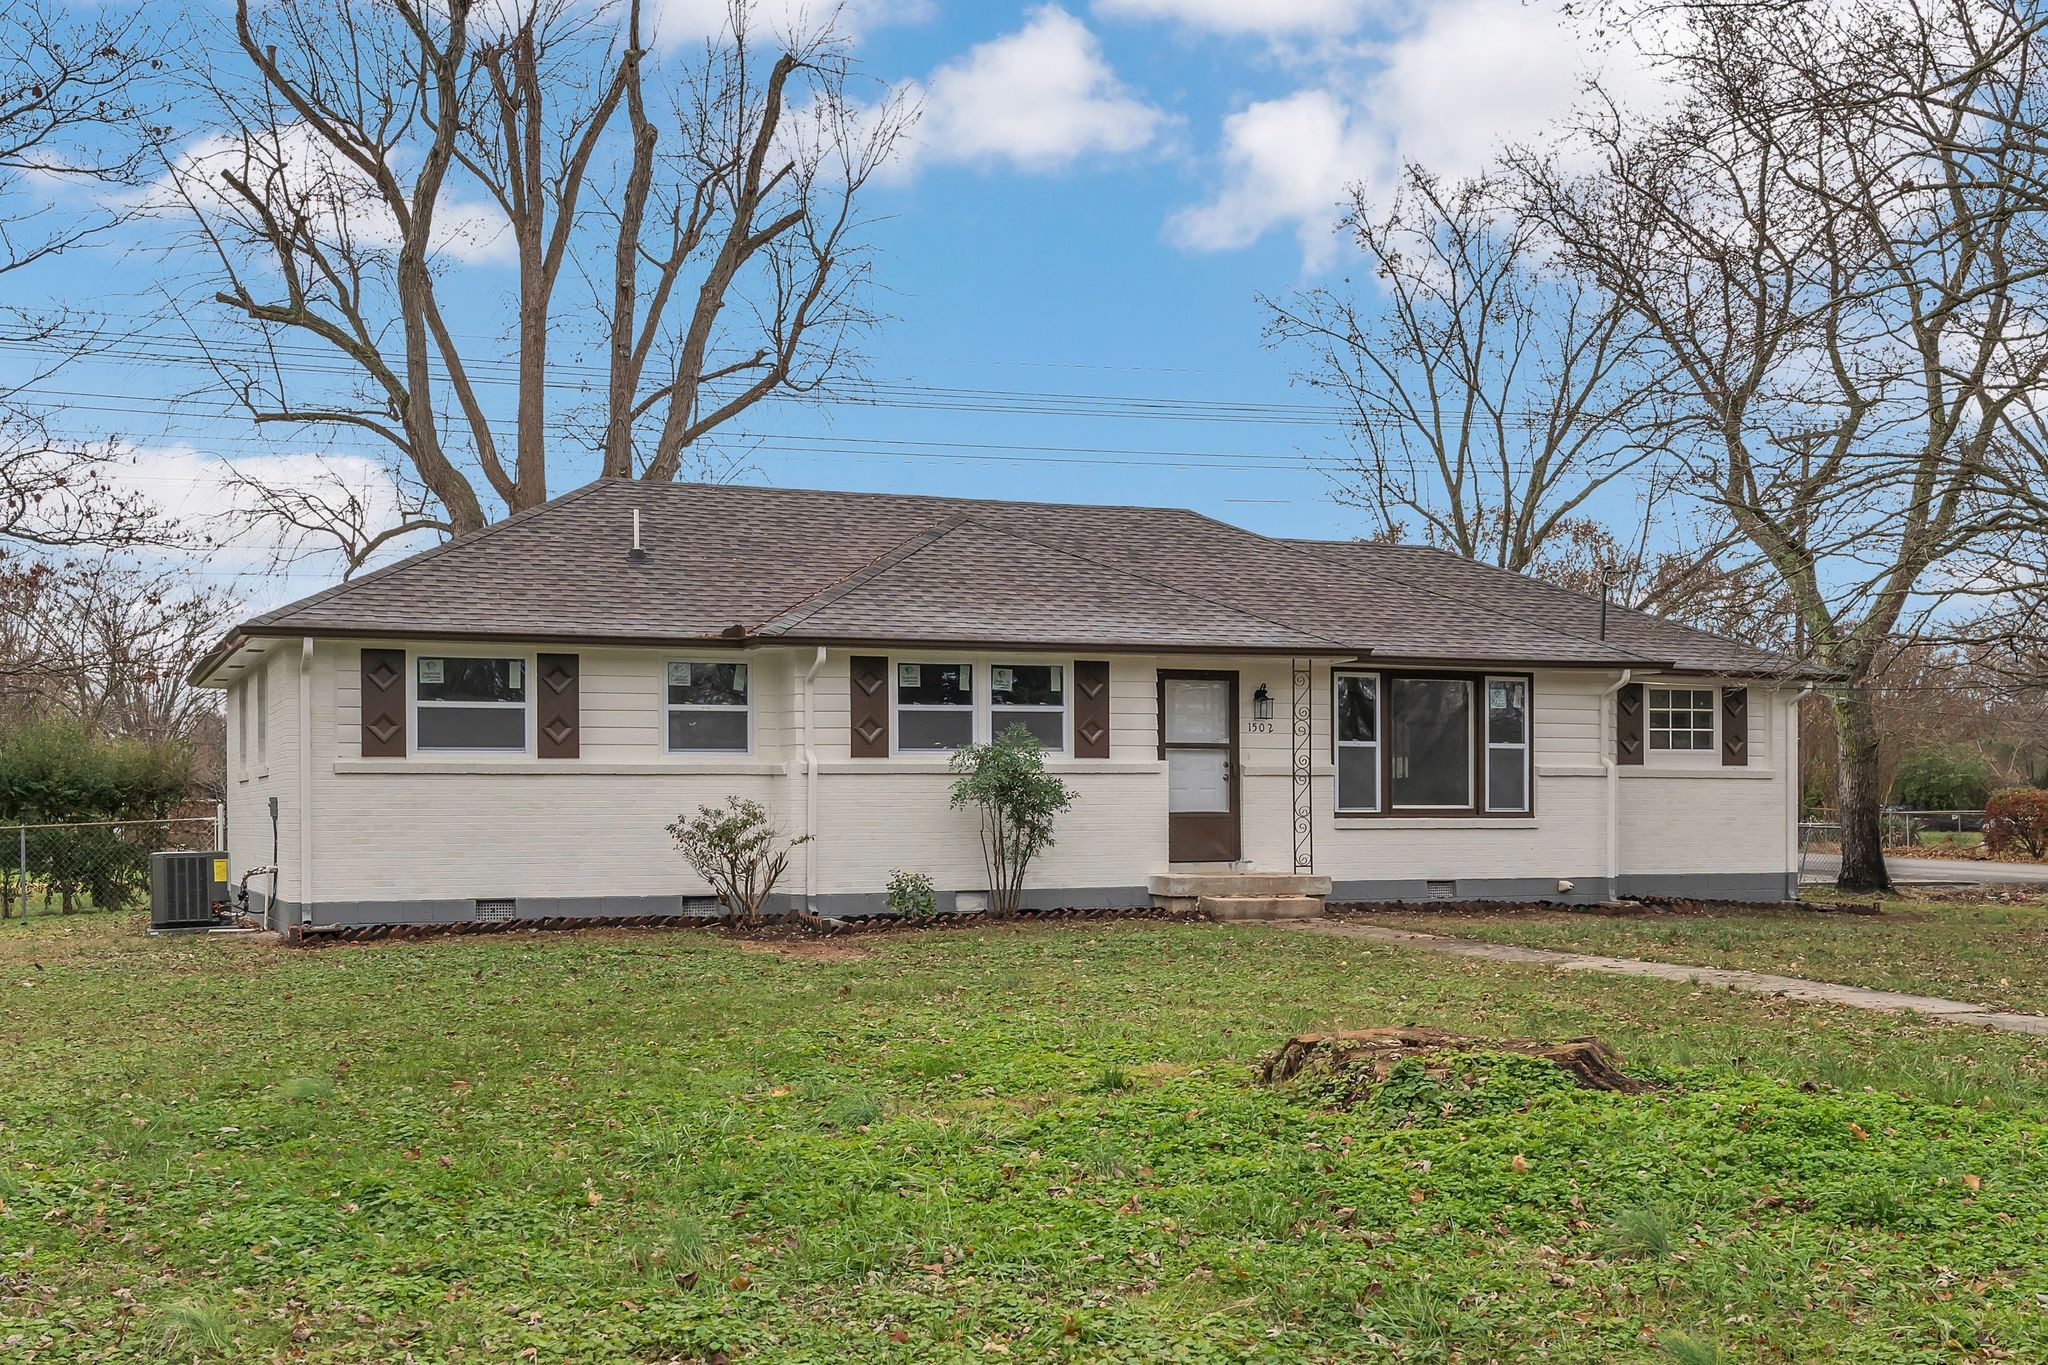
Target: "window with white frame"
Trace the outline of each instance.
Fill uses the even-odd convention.
[[[1372,673],[1336,673],[1333,678],[1336,808],[1339,812],[1375,812],[1379,810],[1380,747],[1379,742],[1379,677]]]
[[[672,661],[667,665],[665,698],[667,746],[670,753],[746,753],[750,748],[749,668],[745,662]]]
[[[525,751],[528,734],[526,664],[524,659],[497,657],[420,656],[415,660],[416,744],[417,750],[496,751]]]
[[[237,709],[237,762],[240,769],[246,771],[250,764],[250,695],[254,678],[245,677],[236,687]]]
[[[973,665],[962,663],[898,662],[895,666],[894,698],[896,747],[899,752],[943,752],[965,747],[974,741]]]
[[[1521,678],[1487,677],[1486,682],[1486,804],[1489,812],[1516,813],[1529,811],[1529,682]]]
[[[1716,692],[1711,688],[1650,687],[1647,698],[1649,715],[1648,732],[1649,748],[1653,751],[1713,751],[1715,747]]]
[[[1066,696],[1062,664],[997,664],[990,667],[991,738],[1000,735],[1013,726],[1022,724],[1047,751],[1062,752],[1066,745]]]
[[[260,765],[267,761],[268,665],[267,661],[259,668],[254,678],[255,696],[255,749],[256,761]]]

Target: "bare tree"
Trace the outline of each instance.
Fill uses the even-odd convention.
[[[845,368],[849,343],[869,323],[859,195],[906,130],[909,112],[894,98],[863,108],[835,15],[762,51],[749,27],[750,3],[734,0],[727,32],[688,61],[664,67],[644,45],[638,6],[524,0],[480,8],[471,0],[285,0],[256,8],[241,0],[227,49],[201,82],[219,117],[215,138],[172,162],[172,178],[216,279],[210,296],[241,329],[208,340],[217,371],[256,421],[364,432],[392,450],[430,498],[377,537],[445,527],[457,536],[546,500],[551,452],[570,427],[549,405],[550,349],[572,315],[594,313],[606,338],[609,376],[595,428],[599,468],[608,476],[672,480],[701,441],[763,398],[804,392]],[[509,459],[485,387],[504,377],[451,324],[444,304],[465,256],[491,251],[500,235],[511,243],[514,400]],[[590,282],[595,309],[564,307],[564,274]],[[340,371],[339,384],[308,378],[308,368]],[[327,361],[309,368],[293,339]]]
[[[1990,514],[1976,495],[1996,444],[2015,438],[2012,420],[2048,367],[2042,277],[2041,205],[2029,188],[2040,182],[2044,155],[1960,111],[1984,103],[2025,121],[2038,96],[2031,62],[1975,65],[1983,25],[2010,21],[1982,7],[1955,6],[1924,28],[1892,24],[1876,6],[1785,8],[1702,5],[1687,8],[1669,68],[1680,100],[1672,111],[1650,118],[1606,107],[1579,128],[1599,167],[1583,176],[1531,155],[1516,162],[1531,210],[1560,241],[1565,258],[1614,295],[1652,338],[1661,367],[1670,374],[1671,427],[1690,487],[1725,514],[1786,584],[1811,652],[1844,678],[1832,698],[1840,749],[1838,801],[1844,826],[1843,886],[1870,890],[1887,884],[1879,837],[1878,729],[1865,685],[1894,628],[1930,588],[1930,572],[1981,535]],[[1885,88],[1903,42],[1927,77],[1908,88]]]
[[[38,384],[95,344],[77,309],[29,297],[34,268],[86,244],[124,222],[134,209],[115,192],[135,183],[154,141],[164,134],[149,84],[160,65],[161,37],[138,17],[105,11],[82,16],[71,8],[26,0],[0,8],[0,313],[10,325],[12,347],[30,358],[26,370],[0,388],[0,561],[10,552],[136,542],[165,529],[138,497],[115,488],[107,477],[117,461],[109,446],[74,440],[53,427],[35,393]]]
[[[1369,269],[1371,293],[1364,299],[1326,287],[1303,290],[1283,300],[1268,299],[1267,339],[1302,347],[1310,360],[1300,379],[1339,397],[1352,413],[1351,455],[1330,471],[1339,500],[1370,512],[1386,531],[1417,524],[1429,543],[1522,572],[1537,567],[1550,543],[1583,525],[1590,498],[1631,475],[1637,492],[1654,491],[1653,460],[1668,440],[1659,424],[1643,418],[1662,392],[1661,370],[1647,353],[1640,324],[1594,284],[1546,269],[1547,242],[1486,177],[1450,183],[1412,166],[1388,205],[1376,204],[1365,187],[1355,187],[1344,223]]]

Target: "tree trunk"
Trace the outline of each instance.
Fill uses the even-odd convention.
[[[1881,826],[1882,793],[1879,764],[1879,734],[1874,708],[1867,687],[1858,681],[1833,700],[1838,749],[1838,799],[1841,840],[1841,862],[1837,885],[1842,891],[1872,892],[1890,889],[1891,884],[1884,859]]]

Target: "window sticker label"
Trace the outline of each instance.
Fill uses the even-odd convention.
[[[684,662],[671,662],[668,667],[668,675],[670,683],[677,686],[689,686],[692,681],[692,664]]]
[[[1008,690],[1013,686],[1014,676],[1014,670],[1009,667],[996,666],[992,668],[992,685],[995,690],[1002,691]]]
[[[913,663],[899,664],[899,686],[915,688],[921,684],[921,666]]]
[[[443,671],[444,665],[442,660],[437,658],[425,658],[420,661],[419,670],[419,679],[422,683],[441,684],[444,680]]]

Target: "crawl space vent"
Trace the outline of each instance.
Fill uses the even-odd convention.
[[[516,900],[508,899],[475,899],[474,904],[474,916],[476,921],[488,923],[507,922],[516,917]]]
[[[1449,880],[1432,880],[1425,883],[1427,898],[1431,900],[1447,901],[1456,899],[1456,882]]]

